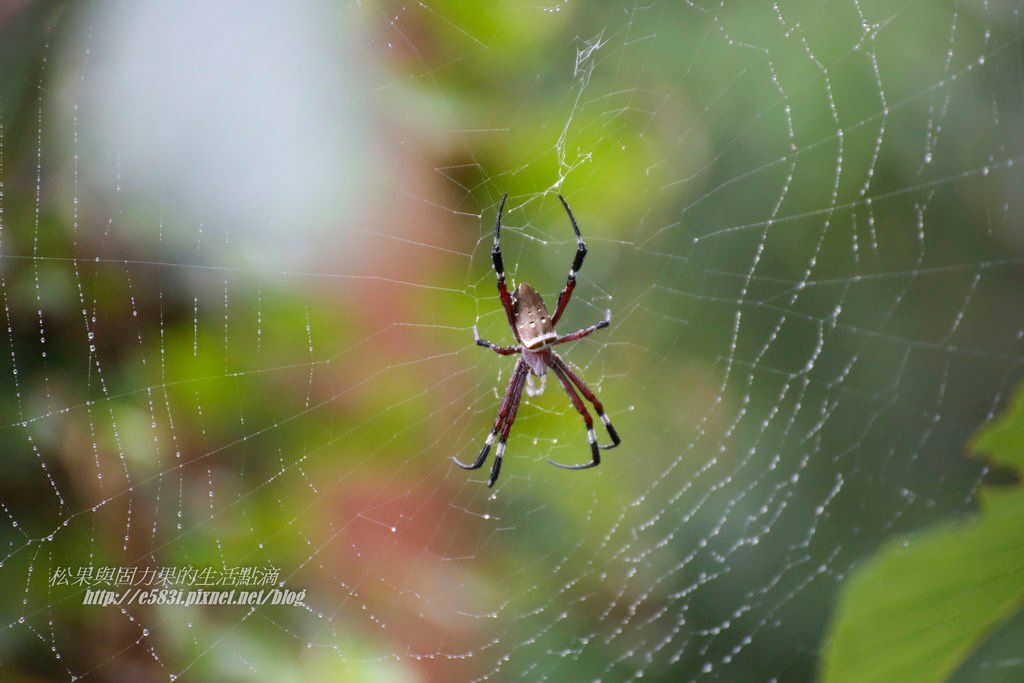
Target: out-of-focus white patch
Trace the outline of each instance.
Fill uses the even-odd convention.
[[[323,240],[337,240],[365,190],[373,153],[373,115],[365,109],[355,60],[345,16],[323,3],[250,3],[234,0],[194,3],[136,0],[128,3],[100,1],[86,22],[88,34],[75,41],[89,56],[69,55],[81,68],[63,84],[79,104],[76,115],[79,132],[80,177],[87,178],[90,191],[104,192],[115,207],[142,199],[160,201],[165,208],[164,240],[202,249],[205,244],[231,242],[232,254],[260,264],[300,262],[324,249]],[[155,230],[155,226],[139,225],[135,230]]]

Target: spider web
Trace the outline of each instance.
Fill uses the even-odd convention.
[[[0,486],[5,676],[77,680],[628,680],[810,680],[841,580],[887,537],[970,511],[985,468],[964,457],[969,437],[999,410],[1022,375],[1021,62],[1020,7],[1000,2],[653,3],[472,8],[436,1],[366,7],[358,3],[258,11],[235,2],[185,12],[165,3],[7,9],[0,139],[0,280],[7,369],[0,373],[5,482]],[[560,332],[591,325],[612,309],[612,325],[562,351],[602,400],[624,441],[594,470],[567,473],[546,463],[588,460],[584,426],[556,383],[522,403],[497,487],[451,463],[474,459],[492,422],[514,362],[474,346],[471,328],[501,345],[510,340],[488,259],[495,209],[507,190],[503,253],[510,282],[530,281],[553,305],[576,246],[555,192],[569,199],[591,251]],[[303,606],[83,606],[84,586],[51,585],[54,572],[67,567],[276,567],[281,587],[307,590]],[[977,667],[1020,673],[1021,660],[982,659]]]

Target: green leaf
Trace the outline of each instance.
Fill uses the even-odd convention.
[[[971,446],[975,452],[986,454],[991,462],[1015,469],[1019,475],[1024,473],[1024,389],[1018,388],[1017,394],[1006,412],[976,434]]]
[[[966,660],[1024,606],[1024,492],[1018,487],[984,492],[980,513],[969,522],[948,524],[885,544],[876,556],[854,571],[843,589],[826,644],[820,672],[824,683],[860,681],[947,681]],[[1014,469],[1019,476],[1024,467],[1024,392],[1020,391],[1007,413],[984,428],[972,442],[975,449],[988,455],[994,463]]]

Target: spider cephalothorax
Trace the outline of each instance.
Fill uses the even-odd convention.
[[[578,243],[578,249],[565,286],[560,294],[554,315],[550,315],[539,293],[531,286],[523,281],[510,296],[506,285],[500,243],[501,218],[508,194],[502,198],[497,215],[492,256],[499,294],[515,339],[518,343],[514,346],[502,347],[480,338],[474,326],[476,344],[489,348],[502,355],[520,354],[494,424],[477,459],[469,466],[453,458],[458,465],[466,469],[477,469],[482,466],[499,431],[500,436],[488,486],[493,486],[499,475],[506,443],[519,406],[524,388],[533,396],[531,376],[537,376],[544,380],[549,369],[559,380],[576,409],[584,419],[591,449],[591,461],[580,465],[564,465],[548,460],[553,465],[567,469],[587,469],[600,464],[599,448],[611,448],[620,444],[621,440],[596,396],[551,347],[555,345],[580,339],[610,324],[610,310],[603,321],[561,337],[554,330],[570,299],[576,283],[576,275],[582,266],[587,250],[572,213],[564,198],[558,195],[568,215]],[[598,446],[591,416],[579,394],[583,395],[594,407],[612,440],[611,444]]]

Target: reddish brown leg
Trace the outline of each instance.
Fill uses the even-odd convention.
[[[530,369],[520,357],[514,367],[512,375],[496,419],[491,431],[487,438],[483,447],[475,461],[469,465],[463,463],[453,456],[452,458],[456,464],[464,469],[470,470],[480,468],[486,459],[497,433],[505,422],[507,416],[513,408],[513,404],[518,404],[526,374]],[[491,486],[496,476],[492,471]],[[500,463],[496,468],[500,469]]]
[[[611,313],[610,310],[606,312],[606,318],[600,322],[567,335],[561,336],[551,343],[551,346],[581,339],[600,329],[610,326]]]
[[[592,462],[576,465],[568,465],[557,463],[549,459],[549,463],[559,468],[576,470],[595,467],[601,462],[592,419],[583,402],[577,394],[568,378],[561,367],[552,361],[549,365],[552,371],[558,378],[573,404],[584,420],[586,427],[592,455]]]
[[[579,390],[588,401],[593,405],[604,425],[613,443],[606,445],[602,445],[599,447],[606,449],[614,448],[620,444],[621,440],[610,420],[605,413],[602,404],[593,392],[589,388],[575,373],[561,357],[556,354],[552,353],[553,361],[557,366]]]
[[[507,440],[521,403],[521,399],[526,377],[528,377],[530,371],[529,367],[524,367],[523,378],[519,383],[511,402],[510,407],[498,445],[488,485],[488,487],[493,487],[499,475]]]

